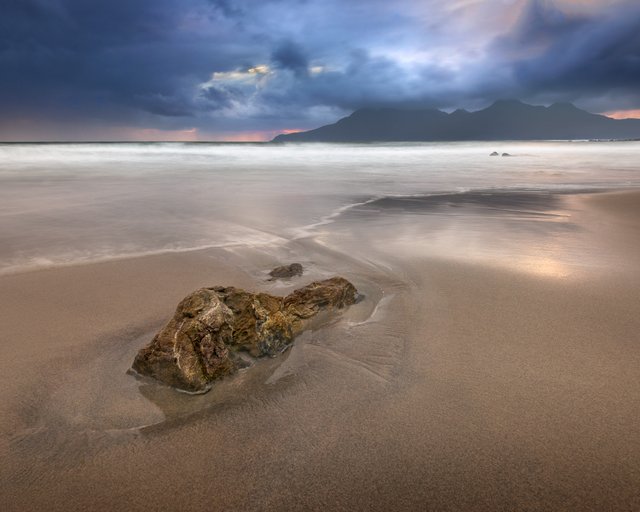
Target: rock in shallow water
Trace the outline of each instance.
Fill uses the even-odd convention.
[[[309,319],[324,310],[335,310],[356,303],[357,289],[345,278],[335,277],[322,281],[314,282],[283,297],[260,293],[255,294],[233,287],[202,288],[192,293],[180,302],[172,319],[153,339],[150,343],[139,351],[132,366],[138,373],[152,377],[168,385],[190,392],[205,392],[213,380],[234,372],[241,366],[237,352],[245,351],[256,357],[268,355],[274,356],[283,351],[305,327]]]
[[[272,280],[283,278],[289,278],[303,275],[303,266],[299,263],[291,263],[293,264],[276,267],[271,272],[270,270],[269,274]]]

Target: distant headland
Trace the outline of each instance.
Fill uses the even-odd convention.
[[[272,142],[366,142],[421,141],[508,140],[564,140],[587,139],[640,139],[640,119],[614,119],[582,110],[569,103],[556,103],[548,107],[531,105],[515,100],[499,100],[483,110],[472,112],[460,109],[450,113],[435,109],[365,108],[356,111],[333,124],[306,131],[278,135]]]

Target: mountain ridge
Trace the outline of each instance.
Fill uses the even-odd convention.
[[[503,99],[495,102],[487,108],[472,112],[460,108],[450,113],[435,109],[406,109],[390,107],[370,107],[359,109],[334,123],[311,130],[278,135],[272,142],[373,142],[495,140],[561,140],[584,139],[631,139],[640,138],[640,119],[615,119],[585,111],[570,103],[555,103],[549,106],[534,106],[512,99]]]

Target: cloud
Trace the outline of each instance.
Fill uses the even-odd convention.
[[[577,101],[579,105],[601,111],[640,108],[640,4],[623,0],[458,0],[452,3],[433,0],[350,0],[112,0],[106,3],[83,0],[5,0],[0,21],[0,104],[5,124],[17,119],[41,120],[45,126],[66,126],[70,119],[77,124],[132,127],[165,130],[197,129],[202,133],[313,127],[360,107],[397,105],[448,108],[482,106],[500,97],[516,97],[534,102]]]
[[[290,41],[285,41],[277,46],[272,53],[271,60],[277,67],[293,71],[298,74],[307,74],[309,65],[308,58],[302,50],[300,46]]]
[[[232,0],[208,0],[214,6],[225,16],[231,18],[236,18],[242,16],[243,12],[241,8],[233,4]]]
[[[194,113],[189,101],[185,101],[185,99],[175,95],[168,96],[158,93],[135,96],[136,103],[139,107],[147,112],[161,116],[172,117],[181,117],[192,116]]]
[[[516,46],[526,55],[510,63],[515,81],[514,87],[528,95],[556,95],[568,100],[581,100],[595,107],[602,98],[614,92],[621,96],[634,96],[634,100],[639,106],[640,62],[640,5],[632,3],[606,8],[587,16],[580,13],[566,14],[552,3],[532,0],[515,31],[499,43],[504,46]]]
[[[623,12],[603,12],[597,18],[583,19],[553,32],[553,38],[547,48],[540,56],[517,63],[515,68],[521,79],[534,87],[548,85],[581,90],[600,89],[604,87],[632,86],[637,87],[640,77],[640,5],[630,6]],[[543,25],[538,28],[543,31],[549,27]]]
[[[10,0],[8,9],[3,8],[1,25],[3,36],[0,40],[0,65],[2,72],[0,83],[0,107],[21,114],[30,111],[46,112],[50,115],[109,116],[113,110],[128,110],[132,118],[141,110],[160,116],[188,115],[190,109],[187,98],[195,85],[210,75],[212,69],[232,67],[238,60],[251,58],[254,49],[238,47],[226,48],[221,52],[215,51],[227,43],[229,34],[235,30],[232,24],[216,16],[216,8],[208,3],[195,0],[180,2],[165,0],[114,0],[110,2],[87,2],[83,0],[64,0],[46,2],[42,0]],[[205,26],[194,25],[194,19]]]

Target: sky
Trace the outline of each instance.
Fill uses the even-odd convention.
[[[279,133],[307,129],[330,123],[362,107],[394,106],[406,108],[481,109],[498,99],[517,99],[537,105],[567,100],[590,111],[620,117],[640,117],[640,0],[63,0],[0,0],[0,140],[267,140]]]

